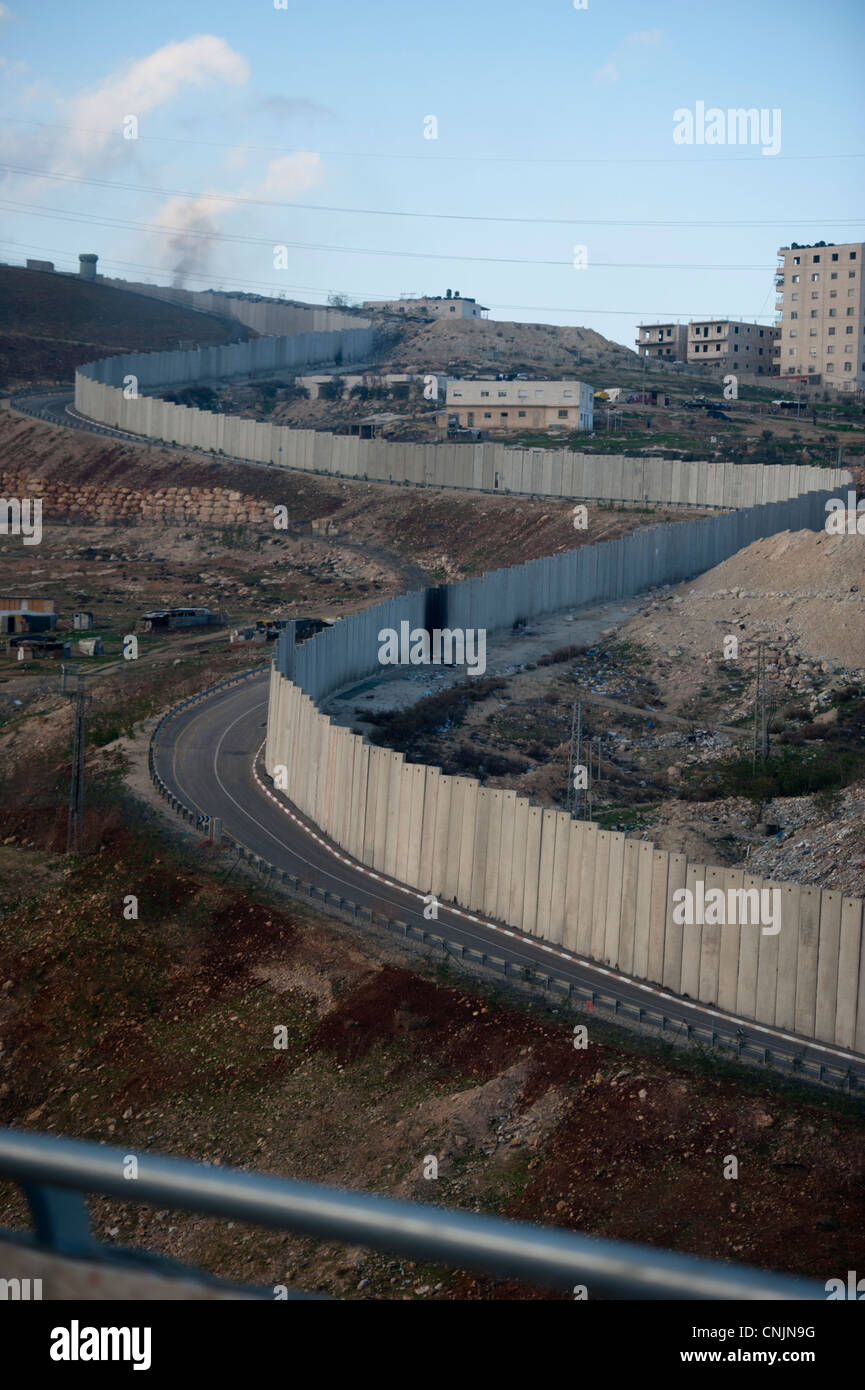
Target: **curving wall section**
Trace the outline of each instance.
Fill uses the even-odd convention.
[[[235,458],[310,472],[380,481],[576,499],[645,502],[713,509],[743,508],[786,499],[823,488],[841,489],[851,481],[848,472],[790,465],[764,466],[581,454],[570,450],[525,450],[498,444],[401,444],[292,428],[176,405],[146,392],[193,383],[359,363],[372,353],[373,330],[367,327],[304,331],[200,350],[114,356],[76,369],[75,402],[80,413],[110,426],[156,440],[222,453]]]
[[[332,693],[377,672],[380,628],[424,627],[429,594],[417,591],[357,613],[296,648],[291,628],[277,644],[271,676],[265,761],[269,774],[284,765],[291,798],[339,847],[383,874],[632,975],[746,1018],[865,1054],[865,953],[862,900],[808,886],[766,883],[737,871],[702,864],[533,804],[513,791],[484,788],[473,778],[443,776],[438,768],[414,764],[335,725],[318,706]],[[141,391],[196,381],[361,361],[372,349],[371,329],[339,327],[190,352],[124,355],[82,367],[76,373],[76,406],[85,415],[136,434],[279,466],[352,477],[573,498],[648,501],[719,509],[721,514],[686,523],[641,529],[625,537],[457,583],[437,593],[440,627],[499,629],[556,609],[611,600],[693,576],[721,562],[751,542],[779,531],[823,528],[826,500],[853,481],[847,471],[598,457],[562,451],[525,451],[497,445],[398,445],[279,427],[177,406]],[[673,893],[698,884],[725,889],[777,888],[781,895],[781,930],[769,936],[757,926],[680,926],[673,919]],[[122,390],[131,376],[139,394]]]
[[[596,961],[750,1020],[865,1053],[865,960],[862,900],[814,887],[774,883],[721,867],[701,864],[556,811],[539,808],[513,791],[485,788],[472,778],[443,775],[438,768],[407,763],[398,752],[371,745],[330,719],[318,706],[332,693],[378,672],[378,630],[405,622],[424,627],[426,593],[417,591],[352,615],[296,648],[292,629],[278,641],[271,674],[265,762],[269,775],[284,766],[290,800],[347,853],[395,880],[554,943]],[[446,626],[495,629],[557,608],[618,598],[697,574],[758,538],[786,529],[821,528],[828,492],[701,520],[640,530],[623,538],[455,584],[445,590]],[[676,925],[673,893],[701,882],[706,888],[780,891],[780,932],[763,934],[759,925]]]

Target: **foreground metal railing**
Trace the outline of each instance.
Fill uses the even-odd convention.
[[[812,1282],[633,1245],[441,1207],[232,1170],[216,1169],[204,1164],[23,1131],[0,1129],[0,1174],[23,1186],[34,1222],[33,1240],[44,1250],[76,1259],[135,1259],[136,1252],[119,1251],[92,1241],[84,1193],[88,1193],[234,1219],[484,1273],[513,1278],[570,1292],[584,1285],[590,1297],[710,1300],[825,1300],[825,1288]],[[15,1239],[21,1233],[5,1232],[0,1235]]]

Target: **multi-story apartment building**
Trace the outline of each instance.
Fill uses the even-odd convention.
[[[718,367],[726,371],[771,375],[773,368],[774,346],[777,332],[776,328],[749,322],[726,320],[705,320],[688,323],[687,360],[689,364],[706,367]]]
[[[444,428],[456,416],[460,427],[494,431],[513,432],[530,429],[592,430],[593,424],[594,392],[590,385],[573,380],[552,381],[479,379],[475,380],[448,379],[446,401],[447,409],[438,421]]]
[[[676,323],[639,324],[636,344],[639,356],[651,359],[661,359],[667,361],[687,362],[687,352],[688,330],[687,325]]]
[[[775,372],[781,379],[796,379],[852,391],[865,388],[863,296],[863,255],[865,243],[820,244],[779,248],[779,262],[775,277],[779,334],[774,357]]]

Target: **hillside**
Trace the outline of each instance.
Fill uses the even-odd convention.
[[[77,365],[105,352],[170,350],[183,345],[210,345],[250,335],[231,318],[201,313],[70,276],[32,271],[0,264],[0,388],[10,389],[34,382],[68,380]]]
[[[146,796],[146,736],[124,741],[92,763],[86,855],[78,864],[62,859],[64,799],[51,785],[63,763],[60,744],[47,749],[34,779],[5,798],[0,813],[0,910],[10,923],[0,942],[0,1024],[6,1052],[0,1114],[7,1125],[180,1155],[213,1164],[504,1215],[591,1234],[820,1277],[856,1266],[863,1219],[861,1108],[839,1096],[810,1094],[763,1074],[737,1074],[724,1062],[613,1031],[588,1012],[589,1047],[573,1047],[572,1020],[434,961],[404,955],[393,939],[324,917],[301,902],[261,892],[242,872],[191,853],[110,788],[123,760]],[[120,1247],[137,1246],[239,1281],[291,1285],[337,1298],[439,1300],[563,1297],[408,1259],[146,1205],[94,1197],[88,1205],[95,1238]],[[29,1224],[23,1193],[0,1182],[0,1220],[5,1228]],[[120,883],[135,884],[141,916],[118,927]],[[724,1157],[732,1148],[742,1167],[736,1188],[720,1179]],[[422,1176],[427,1153],[440,1161],[435,1182]],[[272,1047],[275,1020],[287,1029],[285,1049]]]
[[[575,374],[578,368],[613,369],[639,366],[636,354],[590,329],[568,326],[486,320],[428,321],[413,319],[405,323],[391,316],[375,316],[380,329],[383,354],[396,370],[430,370],[455,372],[490,368],[504,372],[525,370],[532,376]]]

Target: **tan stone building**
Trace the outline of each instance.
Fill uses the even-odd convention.
[[[865,328],[863,289],[863,243],[823,244],[778,249],[779,262],[775,277],[779,334],[774,358],[776,375],[783,379],[804,380],[849,391],[865,389],[865,364],[863,360],[863,332]]]
[[[669,361],[687,362],[688,327],[684,324],[674,323],[639,324],[636,345],[639,356],[651,359],[660,359]]]
[[[777,334],[776,328],[745,321],[721,320],[691,321],[688,326],[687,360],[690,365],[720,369],[724,371],[771,375],[773,371],[774,346]]]
[[[592,430],[593,424],[594,392],[590,385],[573,380],[552,381],[479,379],[475,380],[448,379],[446,401],[447,410],[438,419],[444,428],[455,418],[461,428],[473,428],[496,432],[514,432],[531,429]]]

